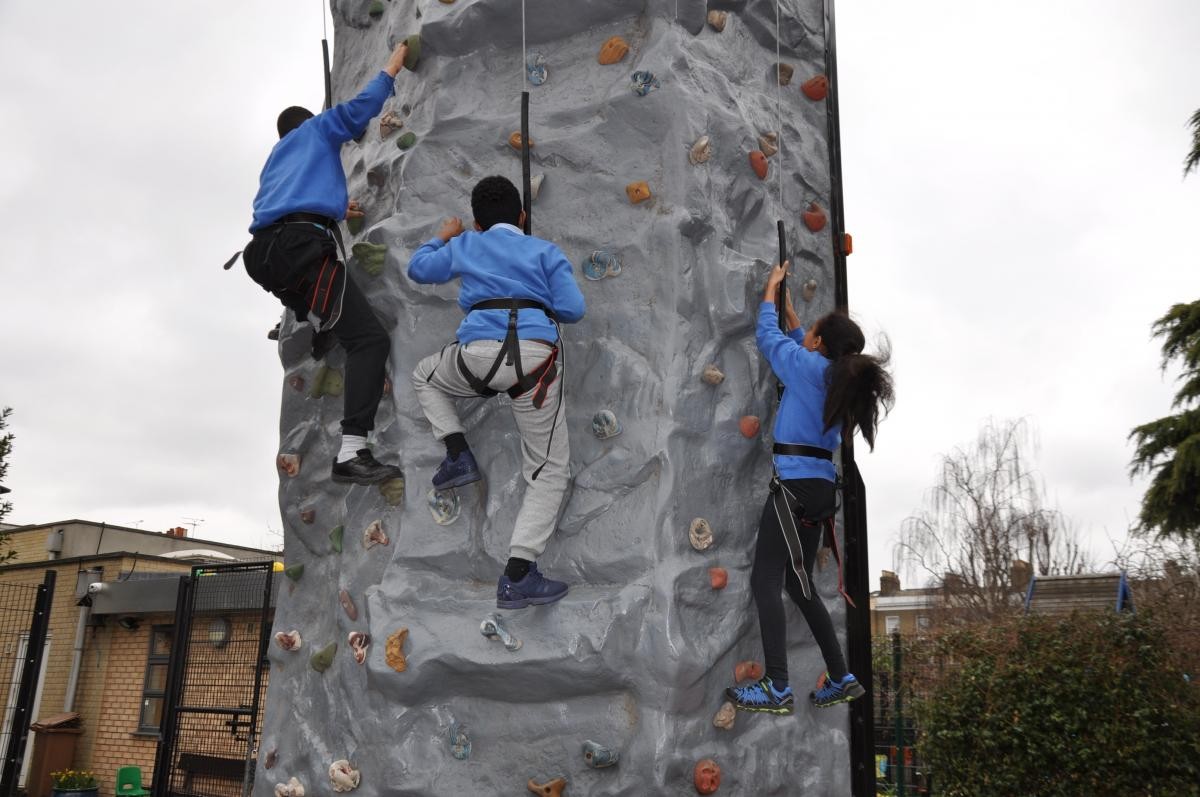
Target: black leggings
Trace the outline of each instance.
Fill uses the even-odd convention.
[[[782,594],[784,587],[800,609],[821,651],[830,677],[839,681],[846,673],[845,661],[829,614],[813,586],[811,599],[805,599],[799,579],[791,567],[787,546],[776,515],[772,498],[768,496],[760,522],[751,578],[751,587],[758,611],[765,663],[765,674],[775,681],[788,680],[786,624]],[[798,498],[803,518],[824,518],[833,514],[835,507],[835,488],[832,482],[822,479],[784,480],[784,485]],[[813,565],[824,525],[806,526],[798,524],[805,569],[811,585]]]

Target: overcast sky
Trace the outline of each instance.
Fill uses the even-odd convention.
[[[1136,515],[1144,483],[1127,477],[1129,429],[1168,411],[1174,385],[1162,375],[1149,324],[1175,302],[1195,300],[1200,286],[1200,176],[1182,181],[1180,164],[1189,142],[1185,121],[1200,104],[1200,4],[1193,0],[1018,0],[1002,4],[936,0],[842,0],[837,10],[845,201],[856,250],[849,261],[851,308],[870,331],[886,331],[893,344],[898,401],[872,455],[860,454],[869,494],[872,578],[891,563],[895,533],[935,481],[940,454],[972,441],[986,418],[1028,417],[1041,437],[1038,467],[1051,503],[1074,521],[1101,563]],[[39,523],[75,517],[158,530],[196,522],[196,536],[249,545],[280,544],[275,467],[281,370],[275,348],[263,335],[280,314],[275,300],[219,265],[243,243],[258,171],[274,140],[274,118],[283,104],[321,104],[321,3],[265,0],[244,3],[48,3],[42,0],[0,2],[0,217],[3,230],[0,405],[13,406],[12,523]]]

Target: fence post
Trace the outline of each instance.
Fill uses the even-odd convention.
[[[54,594],[56,571],[46,570],[42,584],[37,586],[35,601],[28,633],[24,663],[10,727],[10,735],[3,765],[3,773],[0,777],[0,797],[12,797],[16,794],[30,725],[33,719],[32,714],[49,623],[49,614]]]
[[[898,630],[893,635],[892,685],[894,690],[893,706],[894,716],[894,743],[896,751],[896,760],[894,766],[896,773],[897,797],[905,797],[907,775],[904,763],[906,759],[904,747],[901,688],[902,684],[901,673],[902,659],[901,636]]]

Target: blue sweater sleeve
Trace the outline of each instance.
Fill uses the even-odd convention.
[[[410,279],[422,284],[440,284],[450,281],[453,277],[452,268],[453,260],[451,248],[439,238],[435,237],[418,248],[411,257],[407,272]]]
[[[761,302],[756,332],[757,345],[770,364],[774,372],[784,385],[790,387],[805,381],[820,385],[827,362],[823,355],[806,350],[795,338],[784,334],[779,328],[778,312],[774,302]]]
[[[394,92],[394,79],[384,71],[380,71],[366,86],[358,96],[319,114],[315,120],[322,135],[331,142],[340,144],[361,136],[372,118],[378,115],[387,99]]]
[[[572,264],[557,246],[550,246],[547,255],[547,260],[543,263],[552,299],[552,308],[558,320],[565,323],[574,323],[580,320],[585,312],[585,301],[574,276]]]

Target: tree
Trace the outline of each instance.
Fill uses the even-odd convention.
[[[1024,450],[1033,443],[1030,429],[1024,420],[987,421],[973,446],[957,449],[942,458],[939,482],[931,491],[925,509],[904,521],[896,554],[899,561],[943,583],[945,605],[965,614],[991,616],[1006,613],[1020,605],[1021,592],[1032,574],[1049,575],[1082,572],[1089,564],[1083,549],[1061,513],[1043,507],[1042,486],[1030,468]]]
[[[1140,532],[1158,537],[1174,537],[1200,544],[1200,406],[1196,405],[1200,397],[1200,299],[1189,304],[1177,304],[1153,324],[1153,336],[1162,338],[1162,367],[1164,371],[1175,358],[1182,362],[1183,370],[1172,406],[1179,412],[1134,428],[1129,436],[1136,441],[1136,450],[1130,469],[1131,475],[1152,474],[1151,482],[1143,499],[1137,528]]]
[[[5,407],[0,412],[0,485],[2,485],[8,470],[8,463],[7,458],[12,449],[13,433],[4,431],[7,427],[7,421],[12,412],[11,408]],[[1,523],[13,507],[10,501],[0,500],[0,521]],[[6,535],[0,537],[0,545],[4,542]]]
[[[1200,169],[1200,110],[1197,110],[1191,117],[1188,124],[1192,129],[1192,141],[1191,148],[1185,159],[1184,166],[1184,174],[1185,178],[1192,170]]]

